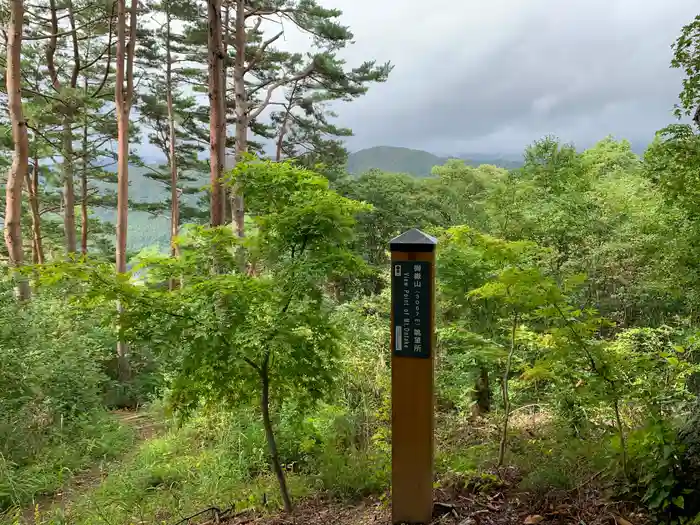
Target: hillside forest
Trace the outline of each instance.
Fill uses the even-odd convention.
[[[391,390],[389,239],[413,227],[437,237],[435,523],[700,524],[700,109],[700,16],[679,30],[670,65],[684,74],[675,115],[638,156],[627,141],[602,134],[598,143],[583,151],[550,135],[533,141],[517,165],[497,166],[444,158],[423,177],[350,163],[344,140],[352,134],[333,112],[391,77],[390,57],[366,57],[365,63],[346,64],[341,53],[354,39],[340,12],[310,0],[11,0],[1,3],[0,177],[5,188],[2,218],[4,241],[0,256],[0,524],[389,523]],[[286,49],[285,30],[309,36],[305,52]],[[139,156],[145,143],[158,150],[165,161],[155,164]],[[415,165],[417,156],[404,150],[401,162]]]

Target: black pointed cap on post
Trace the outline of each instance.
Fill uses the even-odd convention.
[[[419,230],[414,228],[390,240],[390,251],[393,252],[397,251],[402,252],[434,252],[437,244],[437,239]]]

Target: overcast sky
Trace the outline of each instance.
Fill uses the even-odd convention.
[[[395,68],[386,84],[373,86],[365,97],[339,108],[339,123],[351,127],[356,134],[348,143],[351,151],[380,144],[418,148],[440,153],[481,152],[519,152],[527,144],[549,132],[585,148],[609,133],[642,146],[650,141],[655,131],[673,120],[671,112],[681,87],[680,72],[669,68],[671,45],[683,26],[700,13],[697,0],[455,0],[320,0],[323,6],[343,9],[342,22],[353,30],[356,42],[344,54],[350,66],[368,59],[393,62]],[[300,39],[290,34],[281,46],[302,46]]]

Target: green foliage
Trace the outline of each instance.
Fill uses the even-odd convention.
[[[681,478],[682,468],[681,462],[684,450],[683,446],[678,439],[676,430],[668,421],[651,417],[646,425],[631,434],[629,440],[631,456],[634,460],[635,467],[634,476],[641,489],[641,501],[653,512],[658,516],[673,519],[685,514],[685,501],[694,499],[694,490],[683,485]]]
[[[36,448],[30,457],[26,456],[20,460],[13,461],[12,456],[17,454],[17,443],[11,440],[4,448],[14,445],[16,450],[11,450],[9,455],[0,454],[0,519],[3,511],[16,507],[27,507],[40,496],[46,494],[52,494],[61,488],[74,475],[86,469],[113,459],[128,451],[133,446],[134,436],[133,431],[115,421],[110,415],[98,410],[63,418],[58,424],[40,429],[42,443],[37,443],[39,430],[22,428],[17,426],[11,430],[31,440]]]
[[[696,16],[694,20],[683,27],[680,35],[673,45],[674,54],[670,65],[674,68],[679,68],[684,71],[683,88],[680,94],[680,105],[676,107],[675,113],[679,117],[683,115],[693,115],[693,120],[698,121],[698,115],[697,111],[700,106],[700,56],[699,52],[700,22],[700,16]]]
[[[19,463],[41,450],[45,436],[44,431],[50,431],[79,414],[92,411],[101,406],[103,392],[107,387],[109,380],[100,365],[107,356],[106,345],[112,341],[105,333],[90,327],[90,320],[77,318],[73,312],[64,313],[61,298],[49,297],[32,301],[28,307],[21,308],[9,301],[4,302],[0,314],[0,349],[3,365],[0,373],[3,389],[0,399],[0,412],[2,420],[0,427],[0,453],[9,460]]]
[[[393,237],[412,227],[426,228],[434,223],[431,212],[425,208],[422,199],[423,195],[421,182],[407,175],[380,172],[375,170],[366,173],[355,179],[347,179],[336,183],[337,190],[346,197],[371,204],[371,208],[367,208],[358,216],[358,247],[364,257],[372,265],[384,265],[387,261],[387,242]]]

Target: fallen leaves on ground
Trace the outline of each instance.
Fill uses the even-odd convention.
[[[433,525],[547,525],[575,523],[583,523],[587,525],[644,525],[648,522],[633,504],[608,501],[601,490],[591,487],[569,491],[551,491],[540,496],[519,491],[517,487],[519,478],[515,470],[503,469],[498,474],[498,482],[485,490],[471,479],[451,480],[450,484],[434,491]],[[300,503],[292,515],[279,514],[269,515],[251,512],[236,516],[225,523],[229,525],[391,525],[391,512],[388,495],[380,499],[367,499],[356,505],[346,505],[320,498],[309,499]],[[629,515],[633,510],[637,512],[634,524],[620,516]]]

